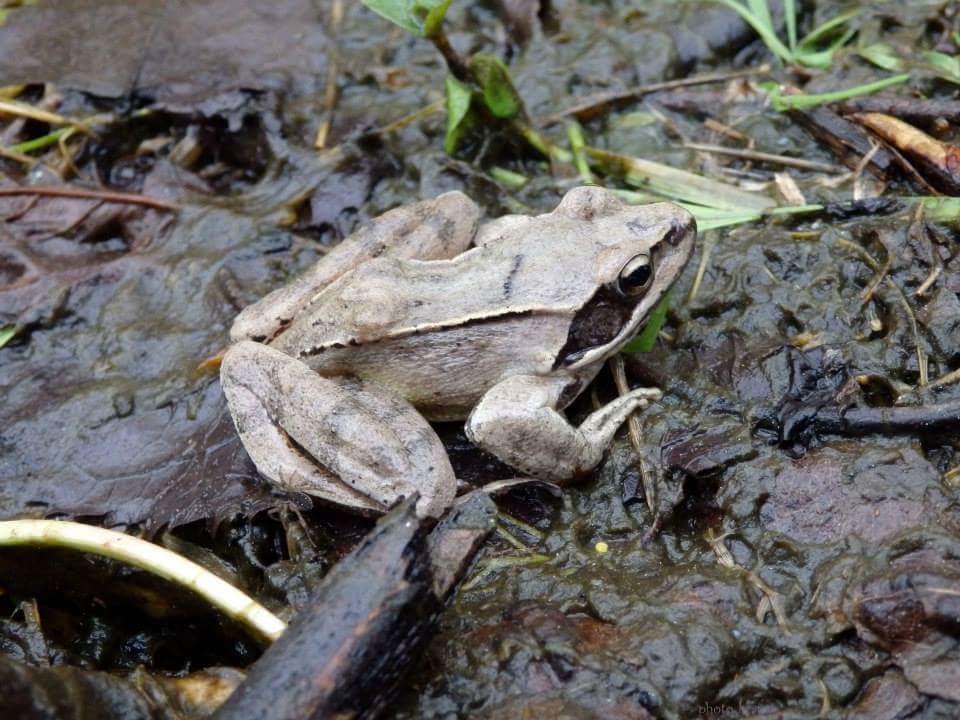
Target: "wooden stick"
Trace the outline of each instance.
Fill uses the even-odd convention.
[[[730,72],[714,73],[645,85],[624,91],[602,93],[589,96],[577,104],[543,119],[539,124],[544,127],[554,124],[572,115],[582,119],[598,113],[607,105],[639,99],[648,94],[677,88],[725,81],[767,73],[770,69],[770,65],[763,65],[756,68]]]
[[[684,143],[683,147],[694,150],[724,155],[762,162],[771,163],[813,171],[833,173],[845,172],[846,168],[832,164],[745,149],[729,148],[724,146],[696,143]]]
[[[29,195],[59,197],[76,199],[95,200],[117,203],[136,204],[158,209],[169,210],[180,210],[179,206],[173,203],[139,194],[78,188],[47,186],[19,186],[13,187],[0,188],[0,197]]]

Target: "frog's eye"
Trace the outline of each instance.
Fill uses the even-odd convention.
[[[647,254],[639,254],[630,259],[623,267],[619,274],[616,286],[617,291],[623,298],[634,298],[644,293],[648,288],[652,280],[654,272],[652,258]]]

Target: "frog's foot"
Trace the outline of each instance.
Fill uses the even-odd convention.
[[[659,390],[642,388],[634,390],[616,399],[587,417],[579,427],[572,426],[561,412],[556,409],[566,383],[563,379],[528,376],[515,376],[502,381],[487,392],[471,414],[466,425],[466,432],[471,441],[521,471],[535,477],[563,484],[586,474],[600,462],[614,434],[631,413],[661,396]]]
[[[221,382],[240,438],[259,471],[272,482],[287,490],[299,491],[363,511],[382,512],[402,497],[419,491],[418,514],[439,516],[453,503],[456,483],[446,452],[433,430],[408,402],[372,383],[351,378],[324,378],[302,363],[270,347],[247,341],[236,344],[227,351],[221,367]]]

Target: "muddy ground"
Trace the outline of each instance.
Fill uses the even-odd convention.
[[[742,18],[714,3],[453,2],[446,24],[450,41],[463,55],[482,50],[506,59],[533,124],[597,93],[709,73],[772,66],[764,76],[659,92],[603,110],[582,124],[589,144],[722,179],[785,203],[773,173],[786,171],[806,202],[831,205],[834,210],[702,232],[655,349],[625,358],[630,382],[662,387],[665,399],[643,413],[641,454],[623,431],[596,476],[558,499],[531,489],[500,501],[500,523],[442,618],[440,631],[405,680],[393,717],[620,718],[723,716],[942,718],[960,715],[960,527],[957,423],[835,435],[819,419],[846,408],[941,407],[960,401],[960,244],[952,223],[933,221],[903,199],[930,192],[917,178],[788,168],[691,150],[682,141],[743,146],[717,127],[735,128],[756,150],[839,166],[844,161],[789,113],[775,112],[747,82],[772,78],[815,93],[871,81],[881,72],[853,50],[882,40],[908,59],[919,46],[954,54],[958,22],[949,3],[800,2],[804,30],[855,6],[859,36],[827,69],[801,74],[778,65]],[[437,51],[354,2],[40,2],[10,10],[0,28],[0,86],[24,85],[17,99],[76,119],[109,112],[114,120],[68,142],[69,163],[56,145],[31,155],[38,163],[0,158],[0,189],[25,184],[110,189],[154,199],[154,205],[29,195],[0,198],[0,326],[16,332],[0,350],[0,517],[70,517],[150,536],[219,570],[285,617],[303,605],[326,571],[361,538],[373,522],[269,490],[239,444],[210,358],[223,349],[235,313],[300,271],[369,218],[398,205],[458,188],[481,203],[487,215],[547,211],[578,178],[572,165],[550,164],[500,125],[479,130],[452,157],[443,152],[445,64]],[[150,688],[115,716],[167,717],[158,689],[191,672],[250,665],[259,650],[191,600],[133,571],[67,553],[3,552],[0,643],[6,677],[52,667],[66,683],[125,696],[94,670]],[[459,427],[440,427],[460,476],[477,485],[506,473],[468,445]],[[915,77],[889,94],[951,100],[958,86],[912,67]],[[43,137],[52,125],[4,116],[0,147]],[[570,411],[577,418],[616,390],[606,371]],[[924,127],[950,143],[955,127],[946,122]],[[529,180],[519,188],[493,168],[521,173]],[[563,124],[542,130],[556,143],[566,143]],[[882,194],[890,203],[850,202]]]

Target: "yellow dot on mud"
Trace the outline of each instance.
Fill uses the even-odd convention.
[[[595,544],[595,548],[596,552],[602,554],[608,552],[610,546],[605,542],[600,541]]]

